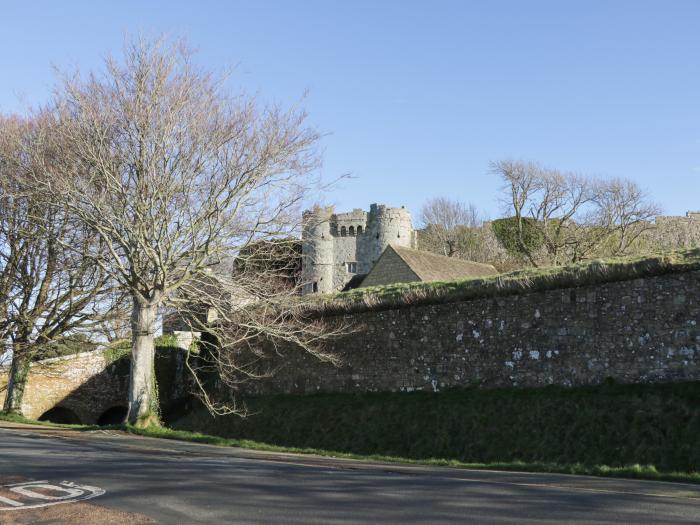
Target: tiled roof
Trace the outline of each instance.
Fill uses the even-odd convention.
[[[497,274],[498,272],[493,265],[478,263],[444,256],[425,251],[417,250],[399,246],[390,245],[387,249],[393,249],[396,253],[422,281],[440,281]]]

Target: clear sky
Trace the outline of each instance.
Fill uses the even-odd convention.
[[[319,1],[303,0],[271,1],[2,1],[0,9],[0,112],[14,112],[47,101],[54,77],[52,68],[98,68],[105,53],[119,53],[126,34],[184,36],[198,51],[198,62],[216,71],[236,66],[230,87],[258,94],[262,100],[293,103],[308,91],[305,103],[312,123],[324,133],[324,177],[352,174],[327,200],[346,210],[378,202],[417,210],[427,197],[444,195],[475,203],[492,217],[499,216],[498,181],[489,172],[489,161],[505,158],[536,160],[548,166],[602,176],[621,176],[639,181],[671,215],[700,208],[700,1],[531,0]]]

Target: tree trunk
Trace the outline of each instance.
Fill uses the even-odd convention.
[[[31,362],[31,356],[29,353],[25,342],[15,342],[13,352],[13,356],[8,381],[6,396],[3,409],[7,413],[13,413],[22,415],[22,403],[23,397]]]
[[[157,308],[156,304],[144,304],[135,299],[133,306],[131,322],[132,328],[132,348],[128,406],[126,422],[137,427],[145,427],[155,425],[160,425],[159,411],[155,379],[154,356],[155,352],[154,343],[154,336]]]

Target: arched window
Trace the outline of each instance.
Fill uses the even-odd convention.
[[[357,229],[357,236],[362,235],[363,231],[363,230],[362,226],[358,226]]]
[[[351,236],[355,236],[355,230],[354,226],[350,226],[349,229],[349,235]]]
[[[341,237],[343,237],[347,236],[347,231],[345,226],[342,226],[341,229]]]

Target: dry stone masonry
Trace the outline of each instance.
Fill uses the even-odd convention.
[[[254,393],[282,392],[287,393],[441,390],[452,387],[540,387],[552,384],[570,386],[597,384],[609,378],[621,383],[700,380],[700,272],[694,271],[605,284],[472,300],[453,303],[364,312],[347,317],[356,330],[335,343],[335,349],[344,361],[338,369],[288,349],[283,359],[285,363],[275,377],[266,382],[247,385],[248,391]]]

